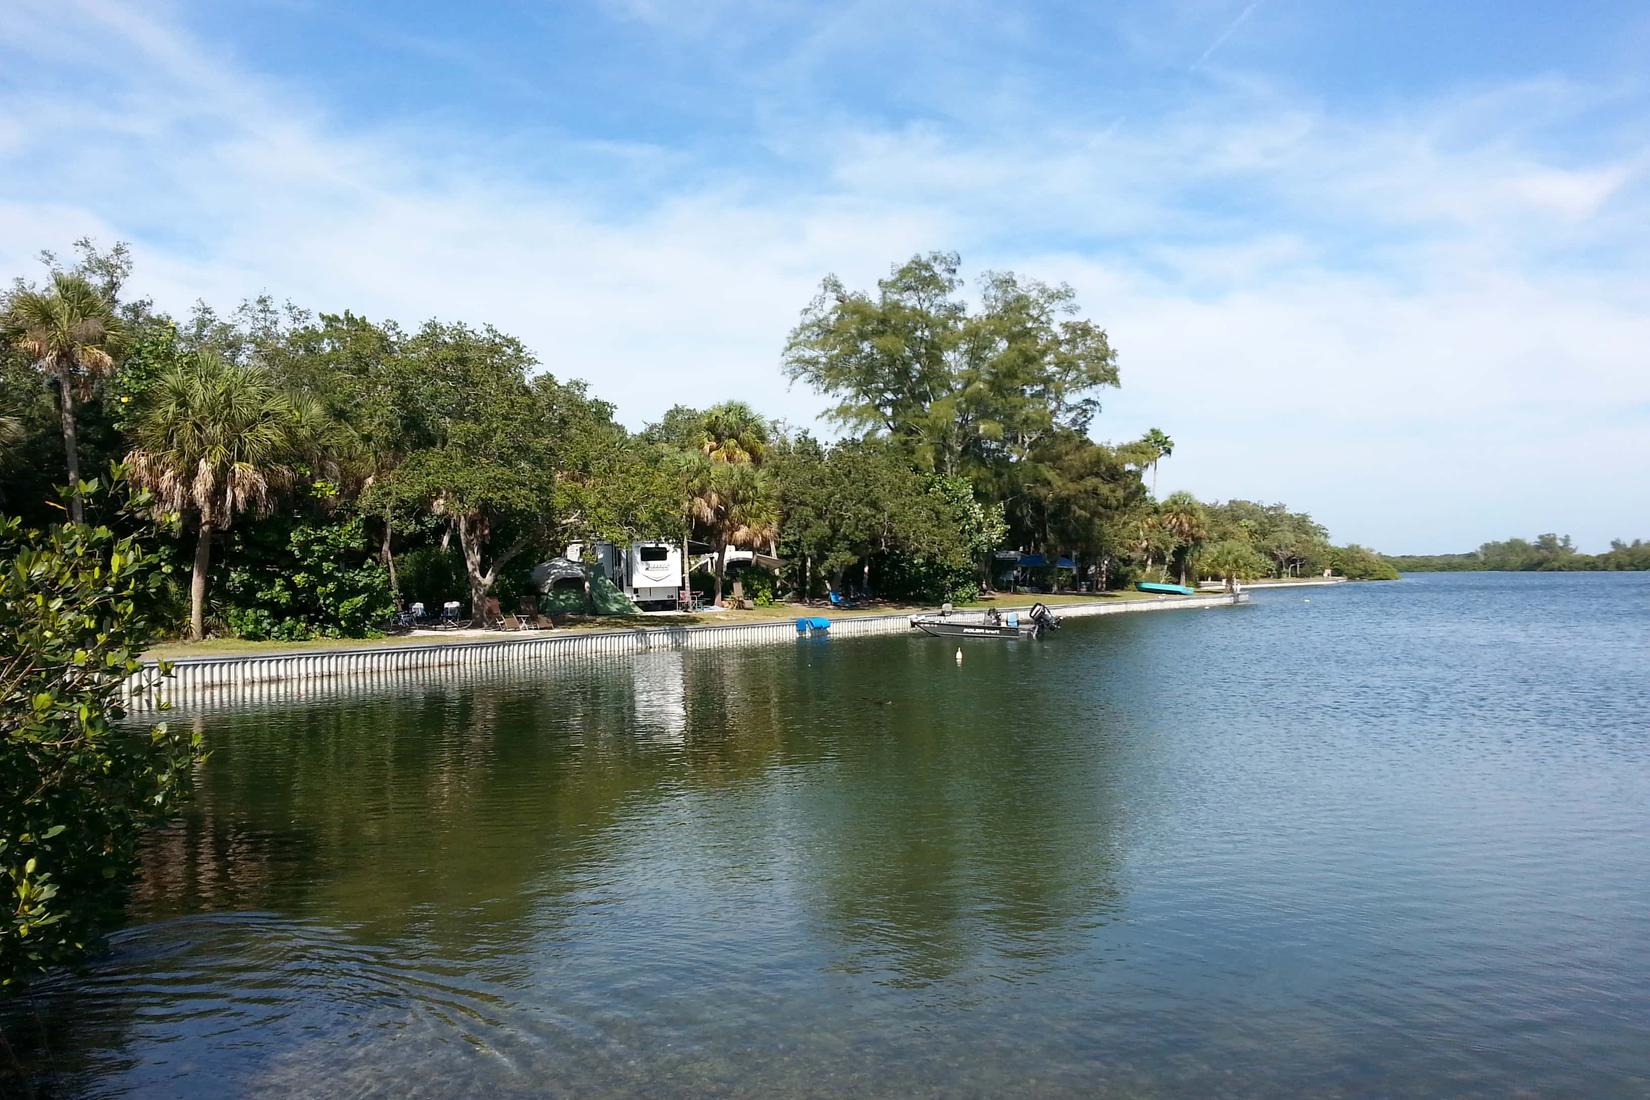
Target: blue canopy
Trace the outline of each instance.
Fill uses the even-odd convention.
[[[1051,564],[1043,554],[1025,554],[1020,557],[1019,564],[1023,567],[1033,568],[1047,566]],[[1075,564],[1071,558],[1063,557],[1052,563],[1056,568],[1075,569]]]

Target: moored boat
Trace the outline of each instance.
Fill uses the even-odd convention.
[[[980,614],[966,613],[960,615],[947,612],[936,615],[920,615],[911,617],[911,625],[933,636],[963,638],[995,638],[1007,640],[1036,637],[1060,627],[1059,620],[1044,604],[1038,603],[1022,616],[1017,612],[1003,613],[994,608]]]

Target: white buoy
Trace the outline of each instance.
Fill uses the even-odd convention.
[[[956,651],[955,656],[956,663],[961,664],[963,663],[963,652],[960,646]]]

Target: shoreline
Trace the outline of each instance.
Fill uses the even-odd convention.
[[[1320,577],[1270,581],[1247,582],[1243,586],[1243,591],[1252,591],[1279,588],[1318,587],[1335,586],[1354,583],[1345,577],[1325,578]]]
[[[156,681],[156,660],[145,660],[143,668],[127,682],[122,701],[134,712],[147,712],[182,701],[230,700],[267,693],[272,686],[294,694],[311,685],[381,679],[428,672],[516,666],[569,659],[796,641],[798,616],[727,624],[681,625],[599,630],[560,630],[533,632],[527,636],[494,633],[491,638],[439,641],[432,644],[381,644],[237,655],[169,658],[172,676]],[[1049,605],[1064,619],[1117,614],[1237,606],[1248,602],[1248,593],[1118,599],[1088,596],[1087,601]],[[882,613],[871,611],[830,617],[830,635],[845,637],[903,633],[913,630],[909,619],[933,610],[913,609]],[[1027,611],[1035,601],[1001,606],[1002,611]],[[965,614],[981,609],[959,608]]]

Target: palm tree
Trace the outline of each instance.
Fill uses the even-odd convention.
[[[1172,534],[1179,545],[1180,571],[1180,583],[1185,584],[1188,563],[1198,547],[1208,536],[1206,517],[1202,505],[1189,493],[1182,491],[1170,495],[1163,503],[1160,513],[1162,526]]]
[[[1154,457],[1150,463],[1153,475],[1152,486],[1152,492],[1155,497],[1156,491],[1156,480],[1158,464],[1161,459],[1172,455],[1174,444],[1171,438],[1160,429],[1154,427],[1147,432],[1141,441],[1150,451]]]
[[[1238,582],[1248,581],[1264,574],[1268,566],[1265,558],[1247,542],[1240,539],[1227,539],[1216,543],[1200,557],[1199,569],[1223,579],[1227,592],[1234,591]]]
[[[726,574],[726,553],[730,546],[756,547],[777,537],[777,514],[771,482],[761,467],[768,451],[769,424],[744,402],[728,401],[706,410],[699,427],[698,456],[689,460],[690,493],[687,512],[690,518],[708,531],[716,556],[713,604],[721,606]]]
[[[689,506],[689,516],[707,532],[715,554],[715,581],[713,604],[721,606],[725,583],[727,550],[731,547],[756,547],[772,542],[777,536],[778,521],[774,490],[767,471],[748,463],[729,463],[709,461],[696,464]]]
[[[726,401],[707,410],[703,417],[701,451],[716,461],[737,464],[761,464],[765,458],[769,442],[769,424],[747,404],[739,401]]]
[[[158,379],[147,406],[141,411],[133,432],[134,445],[126,459],[132,481],[154,492],[158,510],[181,514],[197,534],[191,588],[190,638],[198,640],[204,636],[204,610],[213,538],[241,513],[267,513],[279,492],[295,477],[294,462],[299,456],[298,421],[292,403],[278,393],[261,368],[229,364],[214,354],[197,353],[190,362],[172,369]]]
[[[36,367],[56,384],[70,489],[69,511],[73,522],[82,522],[76,430],[76,401],[88,397],[97,380],[112,371],[123,330],[112,304],[82,275],[54,272],[47,290],[23,289],[13,294],[7,312],[7,326],[16,332],[15,343],[34,359]]]

